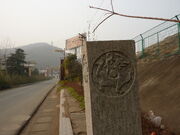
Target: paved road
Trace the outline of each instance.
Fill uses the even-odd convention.
[[[54,86],[57,81],[58,80],[47,80],[49,81],[45,81],[22,87],[7,90],[0,92],[0,135],[14,135],[17,131],[22,125],[26,120],[28,120],[30,116],[34,110],[40,102],[50,89]]]

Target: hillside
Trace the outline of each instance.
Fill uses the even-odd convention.
[[[31,61],[36,63],[36,67],[40,69],[46,68],[49,67],[55,67],[59,66],[60,57],[63,58],[63,53],[58,53],[54,51],[61,48],[58,48],[50,45],[46,43],[33,43],[35,44],[30,44],[25,46],[19,47],[24,50],[26,54],[26,59],[27,61]],[[14,50],[10,49],[12,50],[8,50],[7,53],[14,52]]]
[[[54,51],[61,48],[58,48],[50,45],[46,43],[34,43],[36,44],[32,44],[25,46],[21,47],[25,52],[28,55],[26,56],[28,61],[30,60],[31,61],[35,61],[37,63],[37,67],[40,68],[52,67],[59,66],[60,57],[62,58],[63,56],[62,52],[61,54]]]
[[[180,110],[180,69],[180,55],[175,55],[170,57],[162,59],[159,59],[155,61],[143,62],[140,60],[138,63],[138,69],[139,83],[140,89],[139,94],[140,92],[140,98],[141,106],[143,111],[148,112],[149,110],[153,110],[154,111],[156,115],[162,116],[163,120],[163,124],[164,122],[171,130],[177,134],[180,134],[180,116],[179,118]]]

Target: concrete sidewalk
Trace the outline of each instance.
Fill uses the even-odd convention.
[[[59,135],[59,93],[56,92],[56,88],[54,88],[44,101],[41,106],[33,117],[28,124],[24,129],[20,135]]]
[[[86,135],[86,126],[85,111],[80,108],[79,102],[68,93],[66,89],[65,89],[61,91],[61,101],[63,101],[63,103],[61,103],[61,110],[64,109],[64,113],[63,111],[61,116],[60,114],[61,117],[66,118],[66,120],[60,120],[60,135],[72,135],[72,133],[68,132],[68,131],[72,130],[73,134],[76,135]],[[69,126],[68,118],[70,119],[70,123],[71,123]]]

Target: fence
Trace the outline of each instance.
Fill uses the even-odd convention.
[[[143,58],[147,56],[150,57],[156,57],[167,56],[177,54],[179,53],[180,55],[180,23],[170,22],[164,22],[143,33],[132,39],[135,40],[136,45],[136,49],[137,55],[141,58]],[[172,18],[172,19],[176,19],[179,20],[180,18],[180,14]]]

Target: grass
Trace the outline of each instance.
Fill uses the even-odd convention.
[[[80,107],[83,109],[85,109],[85,106],[84,97],[79,95],[74,88],[67,86],[64,84],[68,81],[66,80],[62,81],[59,81],[59,88],[58,86],[57,91],[61,91],[62,89],[66,89],[72,97],[73,97],[80,103]]]
[[[62,89],[67,88],[69,87],[65,85],[65,81],[66,82],[64,79],[63,81],[59,81],[59,83],[57,84],[59,84],[57,88],[57,92],[60,92]]]
[[[74,97],[78,102],[79,100],[80,106],[83,110],[84,108],[85,110],[85,106],[84,97],[79,95],[75,90],[74,88],[68,87],[67,89],[70,95]]]

